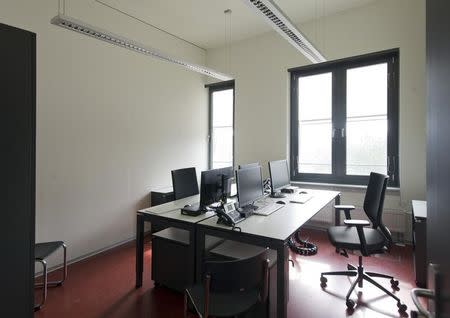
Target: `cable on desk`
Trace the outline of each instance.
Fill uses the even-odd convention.
[[[233,231],[236,231],[241,232],[241,228],[237,226],[233,225],[232,228]]]

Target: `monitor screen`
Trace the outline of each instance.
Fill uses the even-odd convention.
[[[237,190],[238,194],[239,206],[243,207],[249,204],[251,204],[256,200],[260,198],[264,195],[263,189],[261,167],[259,166],[255,166],[244,169],[240,169],[236,171]]]
[[[228,181],[233,177],[233,168],[231,167],[202,171],[201,175],[201,179],[200,202],[201,206],[206,206],[220,201],[224,196],[224,194],[229,194],[230,190],[229,188],[230,184]]]
[[[279,160],[275,161],[270,161],[269,164],[269,170],[271,181],[272,188],[272,192],[275,192],[280,189],[286,186],[290,186],[290,179],[288,167],[287,160]]]

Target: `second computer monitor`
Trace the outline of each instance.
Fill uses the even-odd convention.
[[[272,193],[274,193],[285,187],[290,185],[290,179],[287,160],[279,160],[275,161],[270,161],[269,164],[269,169],[270,177],[271,181]]]
[[[206,171],[202,171],[201,176],[200,202],[202,206],[206,206],[218,202],[226,197],[226,195],[230,193],[230,180],[233,176],[233,167],[227,167],[225,168],[215,169]]]
[[[255,201],[260,198],[264,195],[262,180],[261,166],[255,166],[253,167],[249,167],[245,169],[240,169],[236,171],[236,177],[238,197],[240,207],[244,207],[251,204]]]
[[[239,165],[239,169],[245,169],[253,167],[256,167],[260,166],[259,162],[255,162],[253,163],[241,164]]]

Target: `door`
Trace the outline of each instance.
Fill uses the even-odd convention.
[[[450,11],[450,0],[426,0],[427,20],[427,75],[428,79],[427,88],[427,131],[427,209],[428,213],[427,228],[427,245],[428,263],[439,264],[442,277],[441,283],[443,294],[450,295],[450,255],[448,247],[450,240],[450,114],[450,26],[448,15]],[[437,308],[436,317],[450,317],[450,309],[448,304],[444,303],[441,309]]]
[[[1,206],[0,237],[0,248],[1,284],[3,291],[0,305],[1,317],[32,317],[34,304],[33,295],[34,273],[35,207],[35,34],[12,27],[0,24],[0,111],[1,167],[0,182],[1,186],[0,197]]]

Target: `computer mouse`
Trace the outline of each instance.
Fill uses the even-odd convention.
[[[300,191],[299,194],[307,194],[307,192],[305,191]]]
[[[276,201],[277,204],[283,204],[283,205],[287,203],[284,201],[279,200],[281,201]]]
[[[185,208],[192,206],[190,205],[192,204],[188,204],[183,207]]]

